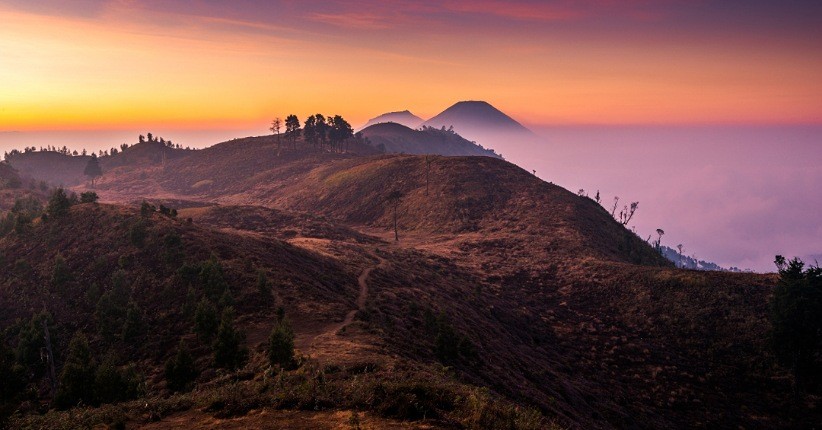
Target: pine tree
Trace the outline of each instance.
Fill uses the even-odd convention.
[[[92,154],[84,170],[84,175],[90,178],[92,188],[94,187],[96,178],[100,177],[103,173],[96,154]]]
[[[195,327],[195,331],[201,341],[207,341],[211,339],[217,331],[218,327],[217,311],[213,304],[206,298],[203,298],[198,304],[194,315]]]
[[[94,385],[96,366],[90,351],[88,341],[82,333],[77,333],[70,342],[67,357],[60,376],[60,382],[55,403],[62,407],[69,407],[79,403],[90,404],[94,401]]]
[[[242,333],[238,332],[234,326],[234,309],[230,307],[224,310],[222,316],[220,324],[215,341],[213,345],[214,357],[215,366],[230,369],[235,369],[239,367],[244,363],[247,356],[247,350],[241,346],[245,339]]]
[[[165,376],[168,388],[173,391],[186,391],[191,388],[191,383],[196,379],[197,373],[194,361],[189,351],[187,344],[181,339],[178,345],[176,354],[167,361],[165,365]]]
[[[294,357],[294,340],[295,336],[288,320],[284,318],[273,328],[269,337],[268,348],[268,357],[272,366],[279,366],[285,368],[289,367],[293,363]]]

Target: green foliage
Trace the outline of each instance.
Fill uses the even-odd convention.
[[[102,170],[100,166],[99,161],[96,154],[92,153],[92,155],[87,164],[84,170],[84,174],[93,180],[103,174]]]
[[[59,288],[64,286],[72,280],[72,276],[68,267],[63,257],[58,254],[55,259],[54,265],[51,278],[51,282],[54,287]]]
[[[129,229],[129,239],[132,245],[138,248],[142,248],[145,244],[145,240],[147,235],[147,231],[145,223],[143,220],[139,220],[134,222]]]
[[[194,325],[195,332],[202,341],[208,341],[216,334],[218,327],[218,323],[217,310],[208,298],[203,298],[199,303],[195,311],[194,317],[195,327]]]
[[[201,267],[199,273],[199,281],[205,294],[212,300],[218,300],[229,286],[225,279],[222,266],[216,257],[212,256],[212,258],[205,262],[201,263]]]
[[[172,232],[164,237],[163,242],[163,257],[166,263],[166,264],[173,265],[183,259],[183,244],[182,239],[179,234]]]
[[[777,256],[776,263],[779,269],[780,278],[771,303],[771,320],[772,324],[771,341],[774,353],[781,364],[789,368],[793,373],[796,393],[817,388],[822,380],[822,366],[820,366],[820,353],[822,353],[822,292],[822,270],[818,266],[804,269],[804,263],[796,258],[788,262],[782,256]]]
[[[139,376],[132,366],[124,368],[119,367],[113,354],[109,354],[95,372],[94,383],[94,393],[96,404],[102,404],[119,402],[139,397],[141,393],[141,381]]]
[[[215,366],[222,368],[235,369],[243,365],[247,358],[248,352],[242,345],[246,337],[242,333],[237,331],[234,325],[234,310],[230,307],[223,311],[217,335],[213,346]]]
[[[198,375],[193,359],[186,343],[181,339],[174,357],[169,358],[165,365],[165,376],[168,388],[173,391],[186,391],[191,388],[191,385]]]
[[[59,407],[70,407],[79,403],[92,404],[94,400],[94,386],[96,366],[90,351],[88,341],[82,333],[77,333],[71,340],[66,360],[60,375],[60,381],[55,401]]]
[[[128,311],[128,302],[130,294],[126,285],[124,274],[120,271],[113,273],[112,280],[112,288],[101,296],[96,307],[96,313],[98,332],[104,339],[111,341],[121,334]]]
[[[72,199],[68,196],[63,188],[57,188],[52,192],[46,208],[46,212],[50,219],[63,217],[67,214],[72,204]]]
[[[150,215],[156,211],[156,207],[145,201],[143,201],[140,210],[141,216],[146,217],[150,217]]]
[[[435,332],[434,345],[434,353],[439,360],[445,363],[455,362],[461,360],[466,360],[470,361],[477,358],[477,354],[474,345],[468,338],[457,331],[445,317],[441,314],[438,318],[426,321],[426,325],[429,331]],[[426,316],[433,317],[433,313],[428,312]]]
[[[283,318],[272,330],[268,340],[268,357],[272,366],[279,366],[283,368],[288,368],[293,364],[294,358],[294,341],[295,335],[288,320]]]
[[[136,302],[130,301],[127,306],[125,317],[122,328],[122,339],[126,342],[132,342],[138,338],[143,334],[145,329],[143,319],[142,312]]]
[[[43,325],[44,321],[51,326],[53,323],[51,315],[44,311],[38,314],[33,315],[30,321],[22,326],[18,334],[18,342],[15,354],[17,363],[36,376],[40,375],[44,372],[46,367],[41,357],[40,352],[46,347],[44,337],[44,330]]]
[[[80,194],[80,203],[96,203],[99,199],[99,197],[96,192],[91,191],[87,191]]]

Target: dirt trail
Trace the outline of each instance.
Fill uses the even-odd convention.
[[[365,308],[369,292],[368,283],[368,279],[373,270],[385,267],[387,261],[376,253],[372,255],[378,260],[378,264],[365,268],[358,277],[359,293],[356,302],[356,308],[349,311],[341,323],[332,325],[315,337],[311,342],[311,349],[316,349],[320,344],[334,341],[338,333],[353,322],[357,312]]]

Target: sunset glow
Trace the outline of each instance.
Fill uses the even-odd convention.
[[[231,2],[85,1],[57,2],[0,1],[0,131],[124,128],[147,124],[183,128],[239,128],[265,124],[273,115],[339,112],[358,124],[382,112],[407,108],[424,117],[433,115],[459,99],[486,99],[527,124],[789,124],[822,122],[822,35],[813,17],[819,17],[819,6],[785,8],[774,2],[722,2],[722,7],[705,2],[592,1],[514,2],[484,1]]]

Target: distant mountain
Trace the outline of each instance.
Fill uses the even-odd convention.
[[[443,130],[427,127],[420,130],[415,130],[400,124],[390,122],[372,125],[362,130],[363,135],[370,140],[372,146],[384,152],[414,154],[434,154],[450,156],[483,156],[500,157],[492,150],[486,149],[476,143],[469,141],[452,131]]]
[[[413,114],[407,110],[402,111],[386,113],[371,119],[361,128],[364,129],[376,124],[387,123],[397,123],[412,129],[418,128],[424,121],[423,119]]]
[[[473,140],[478,140],[485,134],[490,133],[497,134],[501,133],[523,135],[532,135],[531,131],[515,120],[485,101],[460,101],[434,117],[424,122],[424,125],[436,128],[448,128],[453,127],[456,132]]]
[[[667,259],[676,264],[677,267],[699,270],[712,271],[743,272],[743,270],[736,267],[724,268],[715,263],[696,259],[696,258],[685,255],[680,255],[677,250],[666,246],[661,246],[662,255]]]

